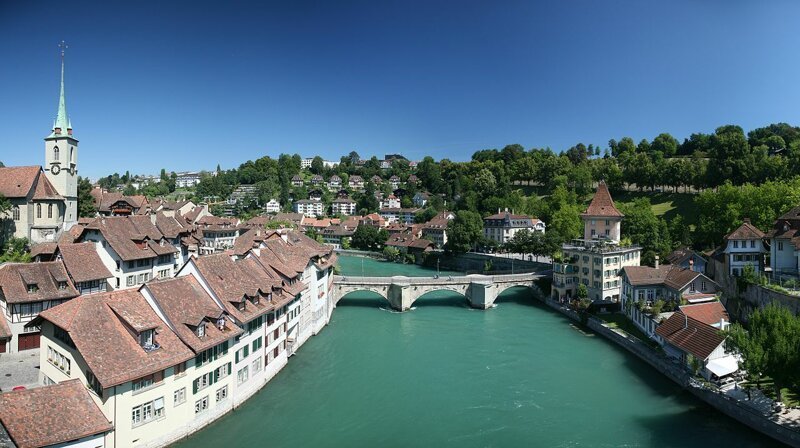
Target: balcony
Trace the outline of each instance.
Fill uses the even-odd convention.
[[[562,244],[562,251],[576,251],[595,254],[610,254],[627,252],[633,250],[642,250],[642,247],[637,245],[622,245],[609,240],[599,239],[592,240],[578,239]]]

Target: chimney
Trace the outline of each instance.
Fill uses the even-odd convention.
[[[751,224],[751,222],[750,218],[743,218],[743,223],[750,224]]]
[[[694,259],[692,258],[690,258],[689,263],[689,270],[693,271],[694,269]]]
[[[655,269],[658,269],[659,267],[659,262],[660,258],[657,254],[655,257]]]

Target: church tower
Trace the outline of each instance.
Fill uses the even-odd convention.
[[[44,171],[48,179],[65,200],[65,210],[62,211],[64,219],[64,230],[68,229],[78,221],[77,203],[77,172],[78,140],[74,137],[71,122],[66,112],[64,77],[64,51],[67,47],[63,41],[60,45],[61,51],[61,74],[60,93],[57,114],[51,134],[45,138],[45,147],[46,151]]]

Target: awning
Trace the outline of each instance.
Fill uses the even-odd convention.
[[[727,356],[711,360],[710,360],[706,366],[706,368],[718,377],[722,377],[726,375],[730,374],[738,370],[738,364],[737,359],[733,356]]]

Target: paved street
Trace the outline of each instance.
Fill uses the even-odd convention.
[[[39,366],[39,349],[25,351],[20,353],[6,353],[0,354],[0,391],[10,391],[15,387],[21,385],[30,388],[39,386],[38,380]]]

